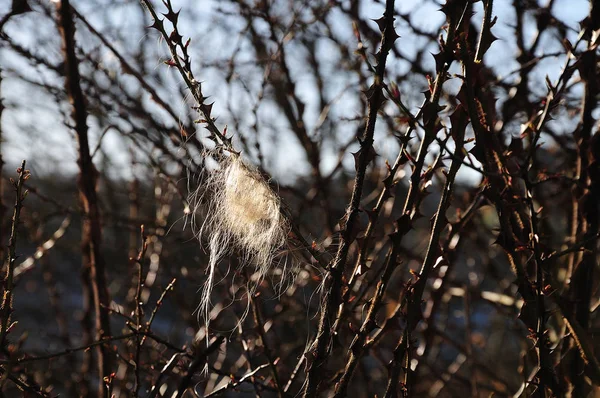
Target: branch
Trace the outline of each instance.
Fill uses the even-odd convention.
[[[75,29],[72,12],[69,0],[63,0],[57,4],[58,24],[63,46],[65,85],[65,90],[69,98],[72,109],[71,113],[78,145],[78,164],[80,173],[78,180],[79,197],[83,211],[82,232],[82,247],[83,267],[88,270],[92,289],[95,315],[96,339],[100,340],[106,336],[110,336],[110,323],[107,308],[110,302],[107,287],[104,261],[101,250],[102,240],[102,229],[96,189],[97,181],[97,171],[94,167],[90,153],[88,134],[86,101],[80,83],[79,62],[76,56]],[[105,348],[100,345],[97,349],[98,373],[98,396],[103,397],[105,393],[104,377],[109,376],[110,370]]]
[[[401,369],[404,362],[410,366],[411,335],[422,316],[421,303],[427,282],[435,263],[441,255],[439,241],[443,230],[447,224],[446,212],[449,208],[456,176],[462,164],[465,153],[463,149],[465,131],[467,124],[467,113],[461,105],[452,116],[452,133],[455,143],[455,153],[449,170],[447,174],[444,188],[435,217],[425,258],[416,282],[407,297],[406,307],[406,326],[403,334],[394,352],[394,356],[389,371],[389,382],[385,393],[385,397],[395,397]],[[404,387],[410,392],[409,374],[411,368],[406,368],[405,373]]]
[[[24,200],[27,195],[27,191],[23,191],[24,182],[30,177],[30,171],[25,169],[26,161],[23,160],[21,167],[17,169],[18,178],[15,182],[11,177],[11,183],[13,184],[16,194],[14,209],[12,220],[11,233],[8,246],[8,255],[3,268],[5,268],[5,274],[3,279],[4,289],[2,304],[0,311],[0,349],[5,351],[6,336],[12,325],[11,322],[12,306],[13,302],[14,276],[15,263],[17,258],[16,251],[17,238],[18,236],[17,230],[20,220],[20,216]]]
[[[353,241],[356,233],[356,225],[367,166],[373,158],[373,140],[378,111],[384,99],[383,92],[383,82],[387,57],[389,52],[398,36],[393,27],[394,19],[394,0],[387,0],[385,13],[383,17],[381,45],[373,84],[367,93],[369,108],[368,118],[363,136],[360,141],[360,149],[357,155],[356,166],[356,174],[350,204],[346,212],[345,225],[341,232],[341,241],[335,258],[325,279],[323,306],[318,331],[310,351],[306,355],[310,355],[310,362],[307,367],[307,377],[303,397],[313,397],[317,395],[320,377],[327,359],[327,352],[331,342],[331,335],[332,327],[341,296],[342,281],[349,248]]]
[[[219,349],[219,348],[225,340],[225,336],[220,336],[213,339],[205,350],[198,350],[194,359],[190,364],[187,371],[185,375],[182,379],[180,383],[176,392],[176,398],[181,398],[190,385],[193,377],[196,372],[205,365],[207,360],[208,356]]]

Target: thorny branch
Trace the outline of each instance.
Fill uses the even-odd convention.
[[[373,144],[377,114],[384,100],[383,91],[385,70],[388,54],[398,36],[394,29],[394,0],[387,0],[385,12],[381,22],[382,34],[380,50],[375,71],[374,82],[367,92],[368,104],[368,117],[364,133],[359,141],[360,147],[356,162],[356,174],[349,206],[346,212],[343,228],[341,232],[341,241],[334,259],[325,278],[323,305],[317,333],[311,347],[306,354],[308,357],[306,382],[303,397],[313,397],[317,395],[320,377],[327,359],[327,353],[331,344],[331,335],[335,316],[341,296],[342,281],[350,246],[354,240],[357,226],[356,224],[360,205],[367,166],[374,158]]]

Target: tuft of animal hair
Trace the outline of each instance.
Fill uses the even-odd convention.
[[[280,256],[287,244],[290,225],[281,210],[281,200],[258,170],[245,163],[238,154],[217,155],[219,166],[207,171],[198,187],[190,193],[189,199],[192,218],[203,213],[204,218],[199,229],[194,230],[195,236],[202,242],[207,242],[209,258],[206,281],[202,290],[199,311],[203,316],[207,327],[210,320],[211,304],[211,295],[215,282],[215,275],[219,262],[226,256],[235,252],[240,256],[240,266],[253,275],[249,279],[247,289],[248,295],[253,295],[260,284],[273,268],[277,268],[281,278],[277,286],[281,290],[293,263]]]

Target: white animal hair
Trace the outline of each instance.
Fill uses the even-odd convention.
[[[215,272],[219,261],[229,254],[235,252],[240,254],[240,267],[250,269],[252,276],[248,282],[248,294],[252,296],[272,268],[278,267],[281,272],[281,282],[276,286],[281,290],[294,261],[278,258],[288,241],[290,226],[288,221],[281,211],[281,200],[258,171],[244,162],[238,154],[220,154],[210,153],[212,157],[217,158],[219,165],[214,169],[206,171],[198,187],[190,192],[189,201],[191,208],[192,226],[196,225],[193,219],[199,214],[205,215],[200,228],[193,231],[198,240],[207,242],[209,257],[207,272],[207,279],[202,290],[199,312],[204,318],[207,327],[210,320],[212,290],[215,283]]]

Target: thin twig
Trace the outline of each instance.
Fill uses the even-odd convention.
[[[225,336],[218,336],[213,339],[206,348],[202,350],[198,349],[198,351],[195,356],[193,360],[188,367],[188,369],[181,381],[176,392],[176,398],[181,398],[187,389],[190,387],[192,379],[195,373],[205,365],[209,355],[218,350],[219,348],[225,340]]]
[[[266,337],[266,333],[264,327],[264,325],[258,305],[256,295],[250,298],[255,324],[262,343],[264,349],[264,353],[268,361],[271,371],[277,390],[279,398],[283,398],[286,395],[283,389],[276,365],[278,359],[274,359],[269,343]]]
[[[142,327],[143,316],[143,312],[141,295],[143,287],[143,278],[144,274],[143,269],[143,262],[148,245],[147,244],[147,237],[144,231],[144,227],[142,224],[141,229],[142,245],[136,258],[134,259],[130,259],[131,262],[137,264],[138,268],[138,277],[135,301],[136,331],[140,331]],[[135,383],[134,390],[135,396],[139,396],[139,391],[141,387],[140,374],[140,369],[141,365],[140,361],[141,357],[141,348],[144,340],[138,333],[136,336],[135,365]]]
[[[177,278],[173,278],[167,287],[164,289],[156,303],[151,314],[148,321],[145,326],[146,331],[150,332],[152,324],[156,316],[158,311],[162,305],[167,293],[173,290]],[[146,335],[142,339],[141,344],[143,345],[146,338]]]
[[[27,161],[23,160],[20,168],[17,169],[18,178],[15,182],[11,177],[11,182],[14,187],[16,195],[11,230],[8,247],[8,255],[4,265],[5,274],[3,279],[4,289],[2,304],[0,308],[0,349],[5,350],[6,337],[11,325],[11,316],[13,309],[14,270],[17,256],[16,251],[17,240],[18,234],[17,230],[20,220],[20,216],[24,200],[27,195],[27,191],[23,191],[24,182],[30,177],[29,170],[24,169]]]

